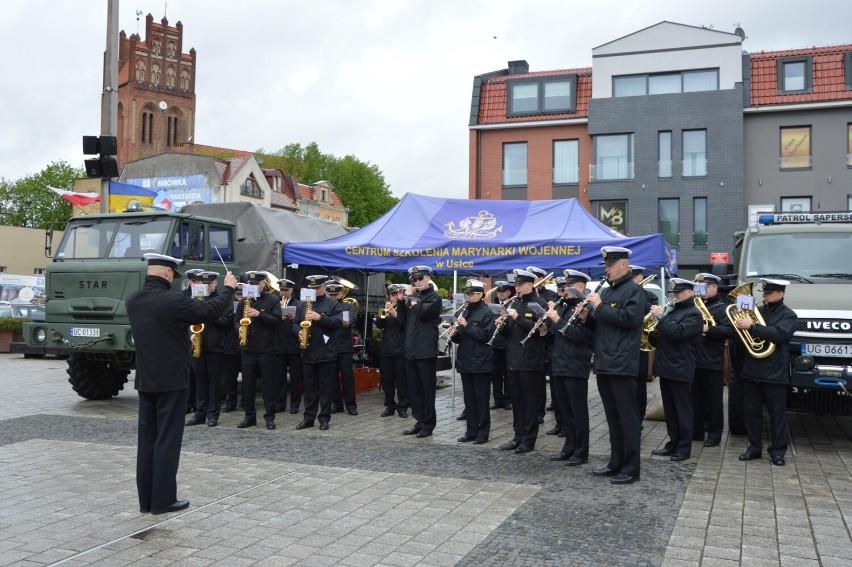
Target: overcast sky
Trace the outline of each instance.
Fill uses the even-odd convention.
[[[507,60],[526,59],[532,71],[591,66],[591,48],[665,20],[731,32],[738,23],[748,34],[743,48],[753,51],[852,43],[852,2],[829,0],[630,0],[408,0],[241,0],[167,0],[168,23],[184,22],[184,52],[194,47],[198,52],[196,143],[253,151],[260,148],[275,151],[287,144],[317,142],[321,150],[341,157],[349,153],[379,166],[396,197],[408,192],[466,199],[468,174],[468,124],[473,76],[506,67]],[[99,133],[102,59],[106,41],[106,0],[3,0],[0,12],[0,42],[2,81],[0,92],[0,177],[14,179],[40,170],[51,161],[62,160],[82,166],[81,135]],[[119,27],[130,35],[137,30],[136,11],[141,9],[140,34],[144,36],[144,16],[150,12],[158,22],[164,15],[164,1],[120,0]]]

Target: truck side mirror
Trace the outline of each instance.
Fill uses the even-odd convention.
[[[45,232],[45,248],[44,253],[47,258],[52,258],[52,241],[54,232],[54,228],[48,228]]]

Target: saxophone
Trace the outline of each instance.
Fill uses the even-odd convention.
[[[201,357],[202,351],[202,340],[205,327],[204,322],[199,324],[194,324],[189,327],[191,334],[191,341],[193,346],[192,357],[197,359]],[[196,296],[196,300],[204,301],[205,297],[200,294]]]
[[[306,319],[300,322],[299,341],[300,349],[304,350],[307,349],[310,339],[310,329],[312,322]],[[312,303],[309,299],[304,306],[306,306],[305,313],[312,311]]]
[[[252,321],[248,314],[248,311],[251,307],[251,297],[245,297],[244,302],[243,317],[239,320],[240,327],[238,332],[239,338],[239,343],[241,347],[247,347],[249,326],[251,325]]]

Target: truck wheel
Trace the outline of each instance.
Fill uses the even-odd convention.
[[[744,408],[744,392],[743,379],[731,372],[728,382],[728,423],[730,433],[734,435],[746,435]]]
[[[69,382],[76,393],[85,399],[96,400],[109,399],[119,394],[127,380],[129,369],[114,366],[108,362],[88,360],[83,354],[75,353],[68,358],[68,365],[67,372],[69,376]]]

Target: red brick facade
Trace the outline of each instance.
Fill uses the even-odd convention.
[[[191,48],[188,53],[183,53],[183,26],[181,22],[169,27],[166,17],[156,24],[148,13],[144,41],[135,33],[128,38],[123,30],[120,34],[119,48],[118,152],[119,167],[128,162],[170,151],[177,145],[190,141],[195,131],[196,98],[195,91],[196,52]]]

